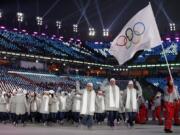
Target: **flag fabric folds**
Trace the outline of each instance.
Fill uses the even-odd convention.
[[[142,50],[149,49],[157,46],[161,44],[162,43],[158,29],[155,19],[152,9],[151,4],[149,4],[130,19],[129,21],[123,28],[119,34],[113,41],[109,50],[109,51],[117,60],[119,64],[120,65],[124,64],[127,61],[132,58],[137,51]]]

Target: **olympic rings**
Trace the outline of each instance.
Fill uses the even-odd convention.
[[[117,40],[116,45],[119,46],[126,46],[127,49],[131,47],[131,45],[135,44],[135,45],[139,43],[141,40],[141,35],[143,35],[145,31],[145,26],[142,22],[138,22],[134,24],[133,28],[128,27],[125,32],[125,35],[120,35]]]
[[[125,34],[128,40],[131,41],[132,41],[134,35],[133,34],[133,30],[131,28],[127,28],[125,32]]]
[[[141,22],[137,22],[133,27],[133,30],[134,34],[138,36],[138,35],[142,35],[144,33],[145,29],[145,25]]]
[[[122,35],[123,36],[119,36],[118,39],[117,45],[120,46],[125,46],[127,44],[127,40],[126,36]],[[121,41],[122,40],[124,41]],[[122,43],[122,44],[121,45],[121,43]]]

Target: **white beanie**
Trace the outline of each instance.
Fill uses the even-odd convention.
[[[2,95],[6,94],[6,92],[4,91],[2,91]]]
[[[91,82],[87,83],[87,85],[93,87],[93,83],[89,83]]]
[[[132,80],[131,79],[128,83],[128,85],[133,85],[134,84]]]
[[[49,90],[50,95],[51,94],[54,94],[55,93],[54,90]]]
[[[23,94],[27,94],[27,90],[23,90]]]
[[[103,91],[101,90],[98,91],[99,94],[103,94]]]
[[[161,95],[161,93],[159,92],[157,92],[156,97],[160,97]]]
[[[16,89],[13,89],[12,93],[15,94],[17,92]]]
[[[20,88],[18,88],[17,91],[18,93],[22,93],[22,89]]]
[[[115,78],[111,78],[110,81],[115,81]]]

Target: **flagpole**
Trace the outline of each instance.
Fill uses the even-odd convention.
[[[174,84],[174,82],[170,68],[169,64],[165,51],[163,44],[162,42],[161,44],[161,48],[162,46],[163,53],[166,63],[170,77],[173,82]],[[151,3],[149,0],[149,4],[151,7],[152,9]]]
[[[167,59],[167,58],[163,44],[162,42],[161,46],[163,51],[163,53],[166,63],[170,77],[173,82],[174,83],[172,75],[170,68],[169,63]]]

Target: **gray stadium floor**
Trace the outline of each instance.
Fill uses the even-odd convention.
[[[65,126],[57,126],[59,125],[49,126],[45,127],[41,125],[37,125],[29,124],[24,127],[18,125],[18,127],[15,127],[9,124],[3,125],[4,124],[0,124],[0,135],[158,135],[165,134],[163,131],[163,126],[153,125],[135,125],[135,127],[131,129],[128,128],[124,125],[117,126],[113,129],[110,128],[104,125],[102,126],[95,125],[97,126],[95,126],[90,130],[85,127],[81,127]],[[180,135],[180,127],[174,126],[173,131],[174,129],[174,131],[173,135]]]

